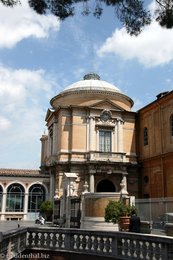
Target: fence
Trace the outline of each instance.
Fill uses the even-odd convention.
[[[173,198],[149,198],[145,199],[136,199],[135,201],[135,205],[138,211],[139,217],[140,215],[141,220],[153,221],[158,219],[160,216],[166,214],[164,213],[172,212],[173,214]]]

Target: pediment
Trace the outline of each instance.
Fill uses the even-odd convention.
[[[118,111],[125,111],[124,109],[116,104],[115,105],[112,101],[108,100],[105,100],[98,102],[94,104],[91,104],[93,105],[89,107],[91,108],[100,109],[104,109]]]
[[[46,118],[45,116],[45,121],[47,121],[52,115],[54,113],[54,109],[50,108],[47,110]]]

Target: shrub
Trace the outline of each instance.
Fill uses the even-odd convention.
[[[125,216],[130,216],[133,210],[134,212],[135,208],[136,207],[129,205],[127,205],[121,201],[109,201],[109,202],[105,209],[105,221],[107,222],[111,222],[115,224],[120,222],[120,217]]]

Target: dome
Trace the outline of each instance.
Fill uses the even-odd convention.
[[[82,90],[88,91],[93,90],[104,91],[119,92],[119,93],[121,92],[118,88],[111,84],[105,81],[100,80],[100,76],[94,73],[90,73],[85,75],[83,80],[79,81],[76,82],[70,85],[64,89],[61,93],[73,92],[78,91],[84,91]]]
[[[129,110],[133,105],[133,100],[124,94],[115,86],[114,85],[100,79],[99,75],[98,75],[94,73],[89,73],[84,76],[83,80],[78,81],[68,86],[62,91],[57,95],[50,100],[50,103],[53,108],[54,109],[58,108],[62,106],[91,106],[97,103],[107,99],[114,103],[118,106],[124,108],[122,109]]]

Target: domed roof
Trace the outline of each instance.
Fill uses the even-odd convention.
[[[122,93],[121,92],[118,88],[111,84],[105,81],[100,80],[100,76],[94,73],[90,73],[85,75],[83,80],[79,81],[76,82],[70,85],[64,89],[61,93],[73,92],[77,91],[90,90],[107,91],[116,92]]]
[[[50,101],[51,106],[55,109],[60,107],[61,106],[76,106],[74,105],[81,106],[91,106],[97,102],[100,102],[106,99],[108,99],[112,102],[126,110],[130,110],[133,105],[133,100],[124,94],[115,86],[105,81],[100,80],[100,78],[97,74],[93,73],[89,73],[84,76],[83,80],[75,82],[67,87],[57,95],[53,97]]]

